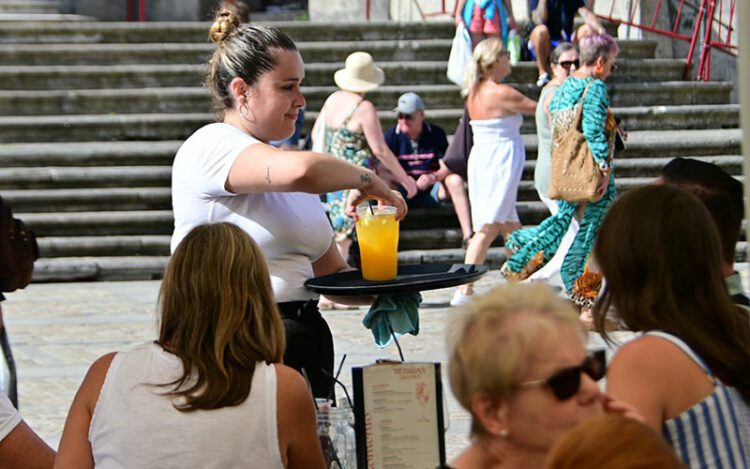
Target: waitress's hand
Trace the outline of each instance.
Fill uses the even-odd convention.
[[[357,220],[356,207],[363,202],[373,199],[378,200],[378,206],[392,206],[396,208],[396,220],[400,221],[404,218],[408,210],[403,197],[398,191],[387,189],[387,193],[382,193],[378,195],[370,194],[363,190],[355,189],[350,190],[346,205],[345,213],[356,221]]]

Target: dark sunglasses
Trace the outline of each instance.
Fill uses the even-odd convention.
[[[570,399],[580,390],[581,380],[581,373],[586,373],[589,377],[595,381],[599,381],[604,377],[606,370],[606,353],[603,349],[592,353],[586,357],[581,365],[563,369],[546,379],[523,382],[516,385],[518,387],[530,387],[543,386],[548,387],[559,401],[564,401]]]
[[[617,64],[615,63],[613,63],[610,69],[611,73],[614,73],[619,68]]]
[[[570,66],[575,66],[577,70],[580,66],[580,61],[578,60],[574,60],[572,61],[561,61],[557,64],[559,65],[565,69],[568,70],[572,67]]]
[[[407,120],[407,121],[412,119],[413,115],[411,114],[409,114],[399,113],[397,117],[399,121],[400,120],[403,119]]]

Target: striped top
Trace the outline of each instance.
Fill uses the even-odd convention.
[[[714,383],[714,391],[701,401],[672,419],[665,421],[662,426],[662,434],[681,460],[690,468],[735,468],[740,469],[750,467],[750,408],[737,390],[721,383],[713,374],[707,365],[692,350],[687,344],[675,336],[662,332],[653,331],[645,334],[659,337],[669,341],[682,350],[699,366],[703,369]]]

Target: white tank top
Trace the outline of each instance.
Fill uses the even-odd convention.
[[[149,385],[169,382],[181,376],[182,364],[176,356],[165,351],[156,343],[146,343],[131,351],[117,353],[110,366],[91,420],[89,436],[96,468],[236,468],[243,467],[282,468],[277,430],[276,393],[276,375],[274,366],[261,362],[257,364],[252,381],[251,393],[243,403],[237,406],[205,411],[181,412],[173,407],[173,400],[160,394],[171,388]]]

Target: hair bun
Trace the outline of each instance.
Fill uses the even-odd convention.
[[[226,9],[222,9],[217,14],[214,22],[209,31],[209,36],[214,43],[221,44],[240,24],[238,16]]]

